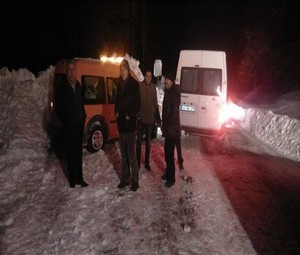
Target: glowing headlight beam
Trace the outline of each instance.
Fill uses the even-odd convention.
[[[241,121],[245,118],[245,113],[244,109],[231,102],[224,104],[220,112],[219,120],[222,124],[230,119]]]
[[[220,123],[224,123],[230,119],[238,120],[241,121],[243,120],[245,116],[245,112],[243,108],[231,102],[225,103],[225,97],[222,93],[220,89],[220,87],[219,86],[216,90],[218,94],[222,99],[224,103],[222,107],[220,112],[219,119]]]

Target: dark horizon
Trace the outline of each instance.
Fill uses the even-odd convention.
[[[163,65],[163,71],[176,70],[180,50],[185,49],[225,51],[227,56],[228,76],[229,83],[236,83],[238,67],[243,57],[246,41],[244,32],[248,30],[263,30],[273,45],[281,50],[294,51],[299,55],[299,3],[295,1],[244,1],[238,2],[232,0],[228,1],[191,1],[183,2],[119,1],[77,2],[60,2],[0,3],[3,37],[1,51],[0,67],[6,66],[10,69],[27,68],[34,73],[44,70],[50,65],[54,65],[58,59],[79,57],[98,58],[102,52],[110,55],[114,52],[121,54],[128,53],[141,62],[140,66],[142,70],[146,67],[151,67],[157,58],[162,59]]]

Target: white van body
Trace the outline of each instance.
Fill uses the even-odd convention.
[[[222,107],[226,103],[227,93],[227,80],[226,57],[225,52],[219,51],[186,50],[181,50],[180,54],[175,83],[180,85],[181,89],[180,119],[182,129],[190,133],[207,134],[213,134],[221,130],[222,125],[220,116],[222,111]]]

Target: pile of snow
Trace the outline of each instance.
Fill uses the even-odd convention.
[[[141,83],[144,79],[144,77],[139,67],[140,62],[132,57],[131,57],[126,53],[125,57],[124,58],[128,61],[130,69],[131,69],[136,76]]]
[[[7,152],[7,156],[15,159],[18,158],[30,158],[42,155],[44,155],[47,141],[47,135],[44,126],[46,120],[49,97],[49,89],[53,79],[54,67],[50,67],[45,71],[40,73],[38,77],[35,77],[31,72],[26,69],[14,70],[10,72],[7,68],[2,68],[0,71],[0,113],[1,117],[0,140],[1,147],[0,148],[2,153]]]
[[[9,105],[13,91],[13,82],[11,79],[9,80],[5,78],[6,76],[9,72],[6,68],[2,68],[0,71],[0,150],[2,151],[7,148],[9,141],[9,137],[11,136],[12,132],[11,125],[12,127],[11,114],[11,113],[9,109]]]
[[[300,114],[299,110],[300,102],[300,91],[295,91],[288,94],[286,94],[277,99],[275,103],[271,105],[266,105],[261,108],[252,107],[245,109],[245,118],[240,125],[248,132],[277,152],[281,156],[298,161],[300,161]]]

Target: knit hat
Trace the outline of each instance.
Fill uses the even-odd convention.
[[[124,67],[125,68],[128,70],[130,70],[128,61],[125,59],[124,58],[120,64],[120,68]]]

